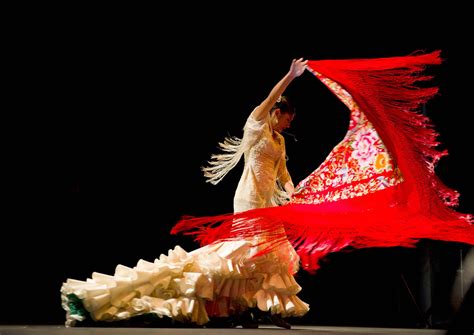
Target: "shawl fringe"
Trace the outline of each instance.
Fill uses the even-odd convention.
[[[262,234],[265,238],[268,246],[261,252],[268,252],[287,239],[291,242],[301,259],[303,268],[312,272],[319,267],[318,261],[330,252],[335,252],[347,247],[359,248],[400,246],[411,247],[420,239],[429,239],[458,242],[474,245],[474,228],[471,215],[457,212],[452,207],[457,205],[459,194],[444,184],[435,174],[436,163],[448,152],[436,150],[438,136],[429,118],[420,113],[420,107],[436,95],[438,87],[419,87],[418,83],[433,78],[423,72],[426,67],[441,63],[440,50],[426,54],[413,54],[409,56],[373,59],[309,61],[308,67],[341,85],[352,97],[374,127],[385,145],[395,165],[405,178],[403,183],[367,195],[331,202],[303,205],[292,204],[276,207],[256,209],[240,213],[197,218],[183,217],[172,230],[172,234],[181,233],[192,236],[202,245],[221,240],[247,238]],[[220,167],[216,162],[214,170],[210,170],[211,176],[217,180],[228,171],[227,167],[234,162],[232,156],[224,156],[216,160],[226,162]],[[238,149],[230,149],[232,153],[238,153]],[[284,229],[275,229],[280,224]]]

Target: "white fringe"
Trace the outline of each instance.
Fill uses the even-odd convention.
[[[201,167],[201,169],[204,173],[204,175],[207,179],[206,182],[209,182],[215,185],[221,181],[229,171],[233,169],[237,165],[240,160],[242,155],[245,151],[242,145],[242,139],[234,136],[232,137],[226,137],[223,142],[219,142],[219,146],[222,151],[227,153],[217,154],[213,154],[208,162],[209,166]]]

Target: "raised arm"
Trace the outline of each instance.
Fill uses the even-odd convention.
[[[306,68],[307,60],[299,59],[293,59],[290,68],[288,72],[273,88],[269,94],[266,98],[253,112],[253,117],[257,120],[261,120],[265,118],[271,110],[274,105],[293,79],[301,75]]]

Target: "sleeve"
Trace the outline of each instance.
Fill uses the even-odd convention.
[[[282,157],[279,162],[277,176],[279,183],[283,186],[288,182],[292,183],[292,180],[290,175],[287,169],[286,162],[286,149],[283,153]],[[285,144],[284,139],[282,136],[283,144]]]
[[[290,175],[287,169],[286,162],[286,152],[285,149],[278,164],[277,171],[277,180],[272,198],[272,205],[277,206],[287,204],[290,199],[289,198],[284,186],[287,182],[293,183]]]
[[[266,126],[268,126],[269,120],[269,116],[259,121],[254,118],[253,114],[255,110],[255,108],[247,119],[243,129],[244,130],[243,141],[245,149],[249,149],[260,137]]]

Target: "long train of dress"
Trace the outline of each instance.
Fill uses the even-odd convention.
[[[261,237],[248,240],[226,241],[205,246],[188,253],[179,246],[152,262],[140,260],[134,268],[118,265],[113,276],[97,273],[85,281],[69,279],[61,287],[62,305],[67,313],[66,326],[74,326],[77,321],[83,321],[89,318],[95,321],[115,321],[129,319],[139,315],[151,313],[159,317],[168,317],[181,322],[190,322],[202,325],[208,322],[211,317],[223,317],[238,314],[249,308],[255,308],[285,317],[304,315],[310,307],[296,296],[301,289],[292,275],[298,270],[299,258],[289,242],[269,254],[257,255],[263,246]]]

